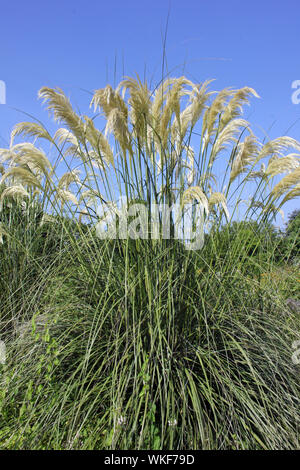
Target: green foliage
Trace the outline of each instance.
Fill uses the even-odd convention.
[[[206,250],[217,259],[221,260],[225,263],[232,259],[239,261],[244,270],[256,267],[256,273],[265,264],[273,262],[275,260],[280,260],[281,254],[281,242],[280,233],[269,223],[260,223],[251,220],[239,221],[235,221],[230,224],[226,224],[220,228],[214,228],[212,232],[206,236]]]
[[[295,210],[289,217],[285,233],[284,239],[284,243],[286,252],[291,259],[298,260],[298,264],[300,261],[300,210]]]

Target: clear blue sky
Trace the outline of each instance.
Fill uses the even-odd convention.
[[[114,84],[116,62],[116,83],[125,75],[144,74],[156,84],[161,77],[163,42],[168,17],[166,52],[168,69],[178,76],[184,73],[190,78],[200,82],[208,78],[217,79],[211,87],[218,90],[228,86],[239,87],[247,85],[256,89],[262,99],[252,99],[251,107],[246,109],[246,116],[258,134],[264,129],[269,132],[270,139],[286,134],[300,140],[300,104],[292,104],[292,82],[300,79],[300,0],[252,0],[248,2],[235,0],[116,0],[56,0],[46,1],[34,0],[20,1],[13,0],[0,3],[0,79],[6,82],[6,104],[0,104],[0,146],[5,147],[14,124],[28,118],[11,108],[17,108],[33,115],[48,124],[48,115],[37,99],[37,92],[41,86],[59,86],[71,97],[72,103],[87,113],[90,97],[85,91],[104,87],[108,81]],[[287,213],[300,206],[298,199],[284,208]]]

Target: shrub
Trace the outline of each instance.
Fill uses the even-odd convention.
[[[296,262],[297,260],[300,261],[300,210],[295,210],[289,217],[284,237],[283,243],[285,247],[285,251],[288,257]]]

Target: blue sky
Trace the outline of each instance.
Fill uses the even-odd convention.
[[[299,42],[300,20],[300,0],[288,0],[277,2],[270,0],[253,0],[249,2],[230,0],[118,0],[105,1],[88,0],[12,1],[0,3],[0,79],[6,83],[6,104],[0,104],[0,147],[6,146],[13,125],[28,118],[13,108],[26,112],[48,124],[49,120],[48,114],[37,99],[37,92],[42,85],[61,87],[81,111],[87,112],[90,99],[89,91],[119,82],[123,75],[144,74],[156,84],[161,78],[163,39],[167,29],[166,47],[167,69],[177,76],[184,74],[195,81],[201,82],[209,78],[216,79],[211,88],[218,90],[228,86],[239,87],[247,85],[256,89],[261,99],[252,99],[250,108],[245,108],[245,116],[251,123],[254,131],[258,134],[264,129],[271,139],[286,134],[300,140],[300,104],[292,104],[292,82],[300,79],[300,53]],[[298,199],[285,206],[285,214],[300,206]]]

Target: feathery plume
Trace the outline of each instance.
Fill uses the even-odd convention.
[[[80,176],[80,170],[78,170],[74,169],[73,171],[67,172],[59,179],[57,187],[59,188],[57,189],[63,189],[67,190],[72,183],[80,184],[80,179],[79,174]]]
[[[11,150],[13,154],[13,163],[21,165],[28,165],[31,171],[36,171],[39,173],[47,174],[48,169],[51,169],[52,167],[48,159],[45,154],[42,150],[36,148],[33,144],[29,143],[20,143],[12,147]]]
[[[197,200],[204,209],[207,215],[209,214],[209,206],[207,198],[205,194],[202,189],[198,186],[193,186],[195,187],[191,187],[184,191],[184,192],[182,196],[182,201],[181,203],[183,207],[185,205],[184,204],[193,202],[193,200]]]
[[[127,76],[123,81],[121,81],[116,90],[117,94],[122,88],[122,98],[124,99],[125,94],[127,89],[129,90],[130,96],[128,100],[128,103],[130,106],[129,116],[133,127],[134,134],[141,139],[144,140],[145,136],[145,128],[146,124],[149,120],[149,114],[151,103],[150,96],[150,92],[148,88],[147,83],[142,84],[142,83],[138,75],[136,80]]]
[[[16,124],[11,133],[10,144],[12,148],[15,137],[21,135],[33,137],[38,138],[42,138],[48,140],[49,142],[53,142],[51,135],[47,131],[44,126],[39,123],[33,122],[21,122],[17,124]]]
[[[221,118],[221,128],[225,127],[231,120],[237,118],[241,113],[243,109],[243,104],[249,104],[249,97],[251,94],[257,98],[260,98],[256,91],[252,88],[248,87],[243,87],[243,88],[236,90],[233,96],[230,100],[225,108]]]
[[[290,191],[286,194],[282,201],[280,205],[281,206],[287,202],[288,201],[295,198],[300,196],[300,184],[296,184],[296,186]]]
[[[6,198],[11,198],[17,200],[23,199],[30,196],[28,192],[26,190],[22,185],[13,185],[15,186],[10,186],[4,189],[1,195],[1,202]]]
[[[83,124],[81,118],[75,113],[69,100],[64,93],[60,88],[53,89],[46,87],[42,87],[38,93],[38,97],[43,99],[43,102],[48,102],[47,107],[48,110],[53,113],[55,121],[60,122],[64,122],[69,128],[75,136],[79,142],[84,142],[84,137]]]
[[[233,142],[237,142],[237,135],[242,133],[243,129],[249,128],[249,124],[246,120],[242,119],[234,119],[229,122],[222,130],[218,135],[214,144],[212,152],[212,156],[211,161],[215,159],[218,153],[225,149],[227,145],[229,145]]]
[[[95,126],[93,120],[85,116],[84,118],[86,122],[86,134],[88,142],[90,143],[95,152],[93,155],[98,164],[102,167],[104,166],[104,163],[110,164],[114,166],[114,155],[110,145],[107,139]]]
[[[123,113],[119,109],[114,108],[110,113],[108,117],[106,126],[105,131],[105,138],[109,132],[112,132],[117,140],[120,144],[125,155],[126,149],[131,150],[130,141],[130,136],[125,118]]]
[[[13,160],[16,155],[15,154],[11,149],[12,148],[7,149],[3,148],[0,148],[0,156],[1,162],[5,163],[6,161]]]
[[[120,111],[124,116],[124,120],[127,121],[128,115],[128,109],[126,104],[118,92],[116,92],[109,84],[105,88],[99,89],[95,91],[92,99],[90,105],[91,108],[94,104],[94,108],[95,112],[98,107],[103,110],[106,119],[108,119],[111,111],[116,109]]]
[[[232,182],[235,178],[246,170],[248,165],[253,163],[257,154],[259,150],[257,139],[254,135],[250,135],[245,138],[244,142],[239,144],[239,151],[237,155],[234,159],[232,165],[230,176],[230,182]]]
[[[57,140],[59,145],[63,145],[67,143],[77,147],[79,147],[79,143],[77,139],[73,133],[69,130],[65,128],[59,128],[55,133],[53,139],[55,141]]]
[[[283,210],[280,209],[280,207],[276,207],[276,206],[270,203],[264,204],[263,202],[259,201],[252,201],[251,206],[252,207],[259,207],[261,208],[263,213],[267,213],[270,212],[276,215],[278,213],[280,214],[283,220],[284,220],[284,214]]]
[[[269,176],[273,177],[279,174],[292,171],[300,166],[300,161],[299,159],[300,155],[293,153],[295,154],[290,154],[284,157],[279,158],[279,157],[274,158],[270,159],[265,173]]]
[[[214,94],[214,92],[207,92],[207,86],[214,80],[206,80],[203,84],[195,85],[192,90],[190,94],[190,100],[191,104],[186,107],[180,116],[182,129],[181,132],[181,138],[183,138],[186,132],[189,125],[193,128],[200,118],[203,112],[206,107],[206,104],[210,96]]]
[[[282,178],[280,182],[276,184],[271,193],[272,196],[277,199],[293,186],[300,183],[300,167],[298,167],[291,173]]]
[[[128,128],[128,109],[125,102],[118,92],[116,92],[109,84],[103,89],[96,90],[92,99],[90,106],[94,105],[94,110],[98,107],[102,109],[107,120],[105,131],[105,138],[109,132],[113,133],[115,137],[119,142],[125,155],[127,149],[131,152],[130,140],[130,136]]]
[[[214,192],[209,198],[208,202],[209,206],[210,207],[220,204],[222,207],[226,216],[226,217],[228,221],[230,217],[229,212],[227,207],[227,203],[225,195],[219,192]]]
[[[224,110],[227,98],[233,95],[234,91],[229,88],[224,88],[226,89],[221,90],[213,101],[210,107],[205,112],[203,120],[203,125],[205,131],[206,129],[209,136],[210,136],[216,131],[218,127],[217,120],[220,115]]]
[[[174,112],[176,120],[180,126],[180,99],[186,95],[190,95],[190,91],[183,89],[184,85],[194,86],[191,82],[184,77],[180,77],[180,78],[172,80],[172,87],[168,88],[166,92],[166,101],[160,119],[159,133],[161,138],[162,144],[164,147],[167,145],[167,141],[170,131],[169,125]]]
[[[14,167],[10,169],[1,177],[0,184],[4,182],[7,178],[12,178],[16,181],[29,186],[43,190],[43,189],[40,182],[36,176],[30,171],[26,169],[19,167]]]
[[[151,106],[151,110],[150,112],[152,120],[152,124],[155,130],[158,126],[160,121],[164,100],[165,102],[167,92],[168,92],[174,80],[170,78],[166,78],[156,90],[154,94],[153,101]]]
[[[261,149],[257,157],[257,161],[258,161],[268,156],[278,156],[282,155],[282,152],[286,150],[288,148],[293,148],[298,151],[300,151],[300,142],[290,137],[286,136],[282,136],[282,137],[277,138],[266,143]]]
[[[60,200],[64,203],[68,201],[72,202],[73,204],[78,206],[78,202],[77,199],[73,193],[67,190],[58,188],[56,192],[56,194],[59,200]]]
[[[50,215],[51,214],[44,213],[41,219],[40,223],[40,227],[42,227],[44,224],[49,223],[53,223],[57,222],[57,221],[54,216]]]

